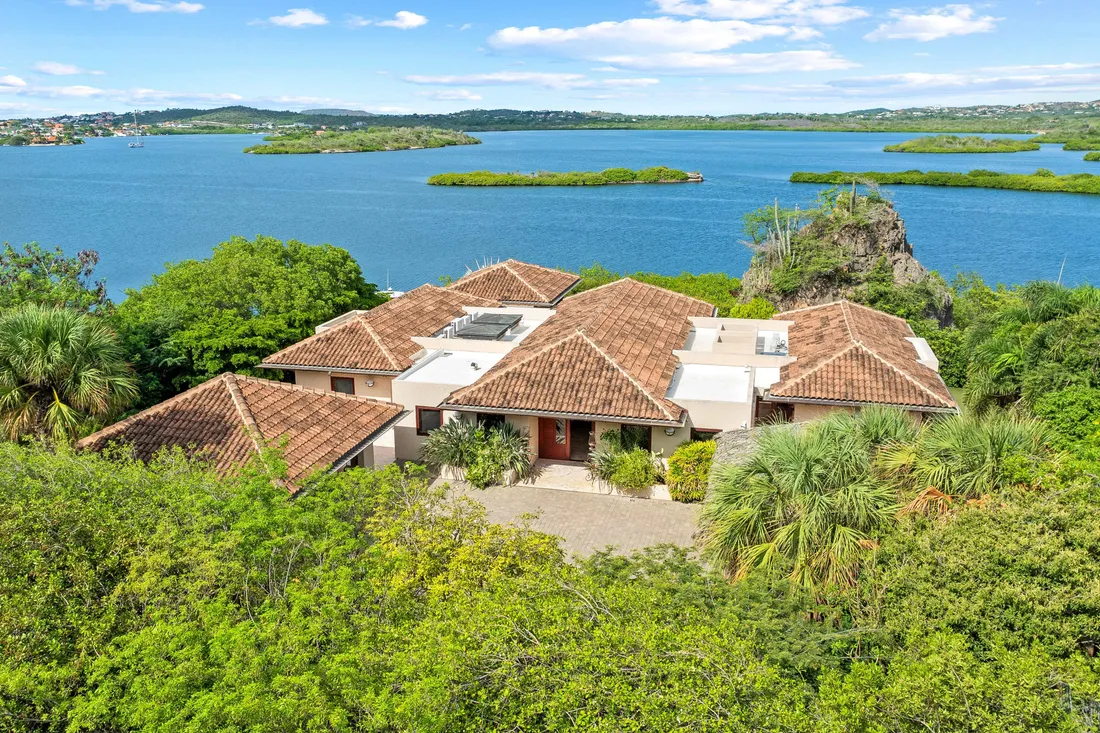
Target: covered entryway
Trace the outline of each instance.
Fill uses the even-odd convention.
[[[569,420],[561,418],[557,419],[551,418],[539,418],[539,458],[550,460],[570,460],[570,438]]]

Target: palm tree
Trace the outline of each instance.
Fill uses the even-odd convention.
[[[893,520],[897,510],[895,490],[872,474],[872,457],[879,446],[910,438],[917,431],[911,420],[899,412],[869,407],[858,418],[839,412],[806,426],[778,426],[762,429],[753,455],[744,464],[720,466],[700,516],[700,535],[705,554],[737,580],[756,568],[789,566],[791,579],[806,587],[852,583],[862,556],[874,543],[875,532]]]
[[[93,316],[67,309],[28,304],[0,315],[0,424],[12,441],[27,437],[47,438],[60,442],[70,441],[89,425],[115,416],[137,393],[136,384],[117,337],[102,321]]]
[[[903,512],[927,514],[943,513],[957,500],[979,500],[985,496],[998,493],[1020,481],[1020,468],[1042,456],[1047,439],[1046,430],[1039,421],[1002,412],[995,412],[977,416],[954,416],[925,423],[913,441],[893,443],[882,450],[876,462],[886,478],[891,479],[902,495],[911,500]]]

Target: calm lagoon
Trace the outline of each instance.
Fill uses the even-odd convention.
[[[543,131],[478,133],[484,145],[417,151],[341,155],[249,156],[240,151],[258,139],[246,136],[180,136],[147,138],[145,149],[130,150],[125,138],[97,139],[75,148],[0,148],[0,241],[96,250],[113,296],[144,283],[168,261],[206,257],[214,245],[234,234],[262,234],[345,247],[357,258],[369,280],[403,289],[461,273],[478,261],[511,257],[573,269],[597,262],[616,270],[744,272],[750,258],[739,233],[742,214],[777,199],[784,204],[810,205],[820,187],[786,182],[792,171],[937,169],[1030,172],[1043,166],[1059,174],[1100,171],[1100,164],[1083,162],[1083,154],[1047,144],[1041,151],[1010,154],[934,155],[883,153],[882,146],[912,138],[913,134],[669,131]],[[887,190],[905,221],[919,261],[949,278],[957,271],[975,271],[990,281],[1013,283],[1057,276],[1065,257],[1065,282],[1100,282],[1100,196],[898,186]],[[429,175],[450,171],[597,170],[612,166],[639,168],[655,164],[703,172],[705,184],[579,188],[441,188],[424,184]]]

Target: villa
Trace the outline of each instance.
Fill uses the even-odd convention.
[[[767,320],[719,318],[710,303],[627,278],[570,296],[580,281],[577,275],[510,260],[474,271],[444,288],[426,284],[369,311],[352,311],[317,327],[315,335],[266,358],[260,367],[293,374],[295,385],[223,375],[216,409],[195,396],[202,386],[82,441],[86,447],[102,447],[111,439],[139,440],[146,454],[159,445],[203,444],[229,462],[221,443],[243,444],[239,404],[231,387],[294,391],[294,401],[273,394],[262,400],[264,418],[250,431],[269,443],[284,439],[294,451],[294,479],[319,468],[374,464],[373,443],[384,443],[397,461],[416,461],[425,437],[449,420],[472,420],[489,425],[508,422],[528,433],[533,458],[554,462],[584,462],[605,431],[622,431],[633,443],[670,455],[679,444],[725,431],[746,430],[768,420],[806,421],[832,410],[856,411],[870,404],[895,406],[922,420],[926,414],[957,412],[957,407],[938,372],[938,360],[924,339],[915,337],[905,320],[845,300],[786,312]],[[188,405],[196,414],[187,420],[179,414]]]

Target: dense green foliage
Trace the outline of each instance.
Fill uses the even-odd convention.
[[[601,554],[575,564],[566,562],[555,540],[524,528],[490,525],[478,506],[431,489],[417,469],[355,470],[323,478],[294,502],[258,466],[239,477],[220,481],[173,454],[149,465],[4,445],[0,447],[0,604],[0,716],[11,731],[119,730],[268,731],[800,731],[1086,731],[1100,697],[1100,669],[1078,640],[1096,639],[1100,615],[1094,573],[1100,520],[1095,504],[1062,505],[1033,495],[1003,506],[966,510],[950,521],[910,519],[885,540],[859,586],[816,601],[781,581],[757,574],[731,585],[679,552],[655,550],[629,558]]]
[[[487,428],[466,420],[450,420],[432,432],[421,445],[421,459],[426,465],[460,476],[477,489],[483,489],[491,485],[510,483],[527,478],[533,468],[528,434],[507,422]]]
[[[126,361],[117,337],[101,319],[74,309],[29,303],[0,312],[0,427],[7,439],[39,438],[64,443],[92,430],[119,414],[137,395],[136,381]]]
[[[716,445],[714,440],[688,442],[679,446],[668,459],[668,468],[666,474],[667,485],[671,496],[675,501],[692,502],[700,501],[704,498],[709,481]]]
[[[279,372],[255,369],[263,358],[312,334],[316,325],[356,308],[368,308],[383,301],[373,284],[365,282],[359,267],[347,251],[330,245],[309,245],[292,240],[285,243],[266,236],[250,241],[240,236],[216,246],[210,259],[171,263],[144,288],[127,291],[127,299],[116,308],[115,320],[128,354],[142,380],[142,404],[152,404],[227,371],[277,378]]]
[[[496,173],[488,171],[478,171],[467,173],[447,173],[435,175],[428,179],[428,185],[447,186],[595,186],[622,184],[687,182],[695,179],[685,171],[659,166],[636,170],[621,168],[611,168],[598,172],[572,172],[564,173],[541,171],[529,174],[519,173]]]
[[[109,305],[105,281],[91,280],[98,258],[98,253],[89,250],[81,251],[74,257],[66,257],[62,249],[46,250],[37,243],[29,243],[19,250],[6,243],[0,257],[0,310],[28,303],[71,308],[82,311],[97,310]]]
[[[741,287],[741,280],[723,273],[705,273],[701,274],[683,273],[674,276],[664,275],[648,272],[622,273],[613,272],[595,262],[592,267],[583,267],[579,269],[580,282],[569,294],[574,295],[610,283],[625,277],[687,295],[712,304],[718,308],[718,315],[724,317],[731,315],[731,311],[739,307],[738,297]],[[751,313],[765,313],[769,305],[765,303],[757,303],[751,306]],[[755,315],[742,317],[760,317]]]
[[[1092,152],[1088,153],[1084,156],[1084,160],[1093,162],[1100,161],[1100,151]]]
[[[1038,142],[1008,138],[987,138],[976,136],[937,135],[937,136],[923,137],[884,147],[884,152],[935,153],[1008,153],[1039,150],[1041,146]]]
[[[1039,169],[1033,174],[1012,174],[978,169],[965,173],[911,170],[902,172],[869,172],[855,173],[836,171],[826,173],[794,172],[789,180],[796,183],[836,184],[849,184],[853,181],[871,181],[883,185],[913,185],[990,188],[1011,190],[1100,194],[1100,176],[1089,174],[1073,174],[1058,176],[1046,169]]]
[[[448,146],[478,144],[482,141],[460,132],[423,127],[386,127],[352,131],[296,132],[264,137],[266,143],[249,147],[243,152],[257,154],[296,154],[373,152],[437,148]]]

